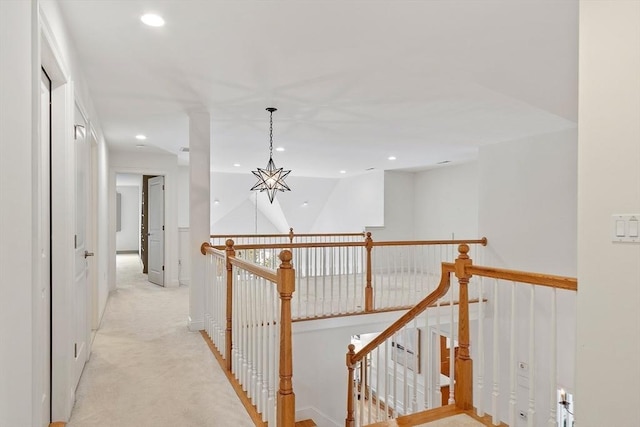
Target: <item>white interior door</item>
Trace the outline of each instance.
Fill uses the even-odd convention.
[[[153,283],[164,286],[164,176],[158,176],[148,180],[148,222],[148,280]]]
[[[34,373],[38,385],[36,397],[40,399],[38,403],[40,407],[40,417],[36,425],[48,426],[50,421],[51,360],[51,324],[50,320],[51,284],[51,249],[50,160],[50,153],[51,135],[50,128],[51,106],[51,82],[46,74],[42,70],[41,87],[41,97],[40,154],[38,163],[39,183],[38,234],[39,238],[40,268],[38,274],[38,291],[37,306],[34,310],[37,342],[35,354],[39,356],[38,371]]]
[[[88,125],[82,113],[76,105],[74,117],[74,124],[75,170],[75,230],[74,281],[72,301],[73,305],[72,313],[73,319],[72,329],[74,350],[72,387],[76,388],[88,356],[88,345],[90,333],[89,312],[89,265],[86,257],[93,255],[87,245],[87,221],[90,175],[89,145],[87,139]]]

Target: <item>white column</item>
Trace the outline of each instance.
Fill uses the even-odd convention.
[[[210,146],[211,136],[210,113],[204,112],[190,112],[189,117],[189,141],[190,155],[189,178],[189,206],[190,247],[191,263],[190,304],[188,324],[190,331],[200,330],[204,328],[204,314],[205,258],[200,252],[200,245],[205,241],[209,241],[210,229]]]

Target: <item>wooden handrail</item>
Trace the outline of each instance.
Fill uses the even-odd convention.
[[[569,290],[577,291],[577,279],[569,277],[543,274],[490,267],[471,265],[465,269],[469,274],[478,276],[487,277],[523,283]]]
[[[315,236],[324,237],[353,237],[360,236],[364,238],[366,233],[362,232],[358,232],[360,233],[317,233],[319,234],[311,233],[307,233],[295,234],[294,237],[317,237]]]
[[[231,258],[231,264],[242,269],[247,271],[255,275],[263,278],[275,283],[277,283],[278,279],[276,272],[270,269],[239,258]]]
[[[248,237],[246,238],[253,237],[259,238],[268,237],[289,237],[289,234],[212,234],[211,233],[210,238],[243,238]]]
[[[278,237],[288,238],[303,237],[354,237],[359,236],[366,237],[364,232],[331,233],[301,233],[297,234],[293,232],[293,228],[290,228],[289,233],[260,234],[211,234],[209,238],[255,238]]]
[[[304,248],[339,247],[366,247],[367,241],[365,240],[361,242],[319,242],[297,243],[277,243],[255,244],[243,244],[234,246],[235,250],[267,249],[281,249]],[[420,246],[443,245],[450,244],[454,245],[465,244],[480,244],[486,247],[487,241],[487,237],[481,239],[439,240],[398,241],[386,241],[378,242],[372,241],[371,246]],[[217,245],[212,247],[221,249],[225,246]]]
[[[280,249],[303,248],[335,247],[361,247],[365,246],[365,241],[361,242],[320,242],[298,243],[282,243],[260,244],[244,244],[236,245],[233,247],[237,250],[264,249]],[[223,246],[212,246],[215,248],[220,248]]]
[[[486,237],[479,239],[473,239],[467,240],[463,239],[455,240],[427,240],[405,241],[389,241],[373,242],[373,246],[422,246],[433,245],[462,244],[481,244],[482,246],[486,246],[488,241]]]
[[[361,360],[374,349],[396,333],[406,325],[411,320],[417,316],[425,310],[431,305],[446,294],[450,286],[450,273],[454,272],[455,268],[453,263],[442,263],[441,272],[441,278],[438,286],[435,290],[402,316],[384,331],[367,344],[359,351],[350,357],[351,364],[354,364]]]
[[[209,242],[203,242],[201,245],[200,250],[203,255],[211,254],[220,257],[224,257],[226,252],[223,250],[227,248],[225,246],[221,247],[216,247],[212,246]]]

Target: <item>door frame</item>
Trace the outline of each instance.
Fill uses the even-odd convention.
[[[74,180],[73,125],[74,89],[68,70],[53,32],[42,10],[38,8],[38,55],[41,67],[45,69],[51,80],[51,194],[56,194],[51,199],[51,287],[51,346],[52,350],[51,367],[51,421],[65,421],[69,419],[75,399],[75,387],[72,383],[72,367],[73,351],[71,318],[68,314],[72,307],[73,265],[74,261],[73,242],[75,215],[69,213],[74,211]]]
[[[116,166],[110,166],[109,173],[109,258],[109,275],[110,279],[109,290],[113,292],[116,288],[116,174],[152,175],[159,176],[164,176],[165,180],[164,217],[165,215],[165,237],[164,254],[163,258],[165,267],[165,283],[164,287],[175,287],[179,286],[178,279],[173,280],[174,258],[177,269],[177,226],[174,227],[174,222],[172,207],[173,200],[172,191],[176,177],[169,170],[152,168]],[[172,232],[172,227],[176,229],[175,237]],[[175,248],[176,254],[173,254]]]

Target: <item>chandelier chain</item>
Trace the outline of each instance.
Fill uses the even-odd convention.
[[[272,149],[273,137],[273,123],[272,119],[273,111],[270,111],[270,160],[272,157],[272,153],[273,147]]]

